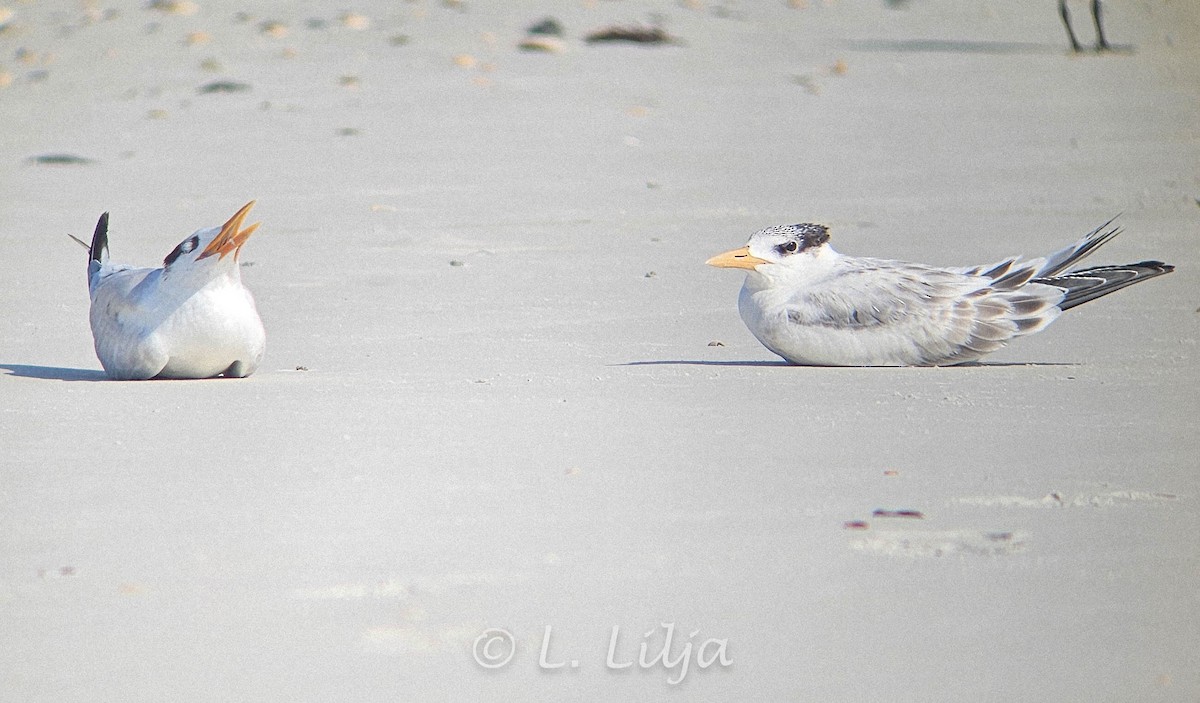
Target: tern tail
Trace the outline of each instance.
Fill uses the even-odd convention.
[[[88,278],[90,284],[94,275],[108,259],[108,228],[109,212],[104,212],[98,220],[89,249]]]
[[[108,252],[108,228],[109,212],[104,212],[100,217],[96,226],[89,251],[90,255],[89,261],[95,261],[103,263],[107,260]]]
[[[1048,277],[1033,278],[1034,282],[1050,285],[1064,290],[1065,296],[1058,306],[1062,311],[1103,296],[1139,282],[1172,272],[1175,266],[1158,261],[1144,261],[1126,265],[1109,265],[1086,268]]]

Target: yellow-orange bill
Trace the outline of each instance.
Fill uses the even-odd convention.
[[[720,254],[709,259],[706,264],[714,267],[731,268],[739,268],[752,270],[757,266],[768,262],[751,255],[747,246]]]
[[[197,259],[203,259],[214,254],[218,254],[222,258],[229,253],[239,250],[245,242],[258,226],[259,222],[241,230],[241,225],[249,211],[254,206],[256,201],[252,200],[246,204],[232,217],[223,225],[221,231],[203,251]]]

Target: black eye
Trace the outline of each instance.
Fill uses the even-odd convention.
[[[779,251],[782,253],[788,254],[795,253],[798,248],[798,243],[793,240],[786,242],[778,247]]]
[[[168,266],[176,260],[181,255],[194,251],[200,242],[198,236],[193,236],[178,245],[164,260],[164,266]]]

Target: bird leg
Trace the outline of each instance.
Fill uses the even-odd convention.
[[[1105,37],[1102,24],[1102,0],[1092,0],[1092,4],[1091,8],[1097,34],[1096,51],[1102,52],[1111,50],[1111,47]]]
[[[1076,53],[1082,52],[1082,48],[1077,39],[1071,25],[1070,16],[1067,4],[1067,0],[1059,0],[1059,5],[1060,15],[1067,32],[1071,44],[1072,50]],[[1095,0],[1097,4],[1092,7],[1098,7],[1099,0]]]

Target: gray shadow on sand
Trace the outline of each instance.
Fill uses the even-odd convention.
[[[1015,55],[1054,54],[1073,55],[1071,51],[1062,45],[1028,42],[983,41],[926,39],[915,39],[911,40],[847,40],[843,45],[850,50],[869,52],[932,53],[949,53],[999,55]],[[1134,48],[1130,45],[1113,45],[1107,52],[1089,52],[1099,54],[1134,54]]]
[[[674,365],[732,367],[784,367],[834,369],[858,369],[862,370],[877,369],[938,368],[949,369],[953,368],[1006,367],[1074,367],[1080,364],[1073,362],[968,362],[952,366],[936,367],[872,366],[817,366],[795,365],[782,361],[725,361],[703,360],[657,360],[653,361],[636,361],[612,366],[670,366]]]
[[[72,381],[103,381],[108,379],[106,375],[102,370],[43,366],[22,364],[0,363],[0,370],[11,376],[49,380]]]

